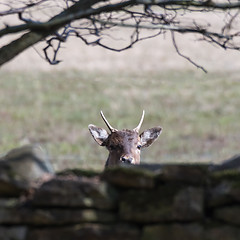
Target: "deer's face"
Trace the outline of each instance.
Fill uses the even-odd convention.
[[[120,162],[128,163],[133,164],[139,164],[140,162],[140,155],[141,143],[140,138],[137,133],[137,132],[129,130],[121,130],[123,131],[112,132],[108,137],[104,143],[109,152],[109,155],[107,164],[108,166],[112,165],[116,165]]]
[[[110,135],[106,130],[102,128],[97,127],[94,125],[89,125],[90,132],[95,140],[99,145],[104,146],[108,149],[109,153],[108,160],[107,158],[106,166],[113,166],[117,165],[121,163],[138,164],[140,163],[140,153],[142,148],[150,146],[158,137],[162,131],[162,127],[157,127],[149,129],[140,134],[138,132],[141,124],[136,128],[132,130],[117,130],[111,127],[103,115],[104,122],[106,122],[111,132]],[[143,116],[140,122],[142,122]]]

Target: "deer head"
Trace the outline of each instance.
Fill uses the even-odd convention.
[[[138,164],[140,163],[140,155],[141,149],[149,146],[157,139],[163,129],[159,126],[146,130],[140,134],[139,133],[144,117],[144,110],[141,119],[137,127],[132,130],[125,129],[123,130],[118,130],[112,127],[107,120],[101,110],[101,115],[103,119],[110,131],[110,134],[104,129],[91,124],[88,127],[92,136],[97,143],[101,146],[105,146],[108,150],[109,154],[105,167],[117,165],[121,163]]]

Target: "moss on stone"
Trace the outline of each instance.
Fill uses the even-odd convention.
[[[227,180],[238,181],[239,185],[240,183],[240,173],[238,169],[229,169],[227,170],[217,171],[212,173],[211,176],[211,180],[212,178],[213,182],[217,183],[223,180]]]
[[[98,171],[86,169],[79,169],[75,168],[73,169],[68,169],[61,171],[57,173],[57,176],[66,176],[70,175],[79,176],[91,177],[95,177],[100,175],[100,172]]]
[[[120,172],[124,174],[127,174],[137,176],[150,177],[154,178],[155,174],[152,172],[148,170],[143,168],[139,168],[131,165],[128,166],[130,167],[124,166],[110,167],[105,170],[105,172],[119,173]]]
[[[147,170],[133,167],[112,167],[114,168],[109,168],[104,171],[101,176],[103,180],[117,186],[121,187],[125,187],[130,188],[128,187],[139,188],[153,188],[155,184],[155,174]]]

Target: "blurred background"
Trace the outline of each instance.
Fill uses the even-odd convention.
[[[178,46],[182,53],[189,57],[207,70],[207,74],[194,66],[176,53],[169,34],[137,43],[132,49],[119,53],[97,47],[87,46],[78,39],[70,39],[62,50],[60,58],[63,62],[53,67],[40,57],[33,47],[29,49],[1,68],[0,73],[0,116],[1,120],[0,129],[0,151],[2,155],[13,148],[32,143],[39,143],[46,148],[56,170],[76,167],[80,168],[103,169],[108,153],[93,140],[88,130],[88,124],[93,124],[106,128],[99,113],[102,109],[112,126],[119,129],[136,127],[140,119],[143,108],[146,112],[142,130],[159,125],[163,127],[163,132],[157,141],[150,147],[143,150],[141,160],[148,163],[183,162],[207,162],[218,163],[240,152],[240,56],[238,52],[226,51],[199,41],[192,35],[176,35]],[[34,47],[40,52],[42,48],[41,43]]]

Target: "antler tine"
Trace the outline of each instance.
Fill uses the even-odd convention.
[[[104,121],[111,132],[113,132],[118,131],[118,130],[112,127],[107,120],[104,115],[102,111],[100,111],[101,116]]]
[[[137,127],[133,129],[134,131],[139,132],[140,129],[144,119],[145,111],[143,110],[142,116],[140,121]]]

